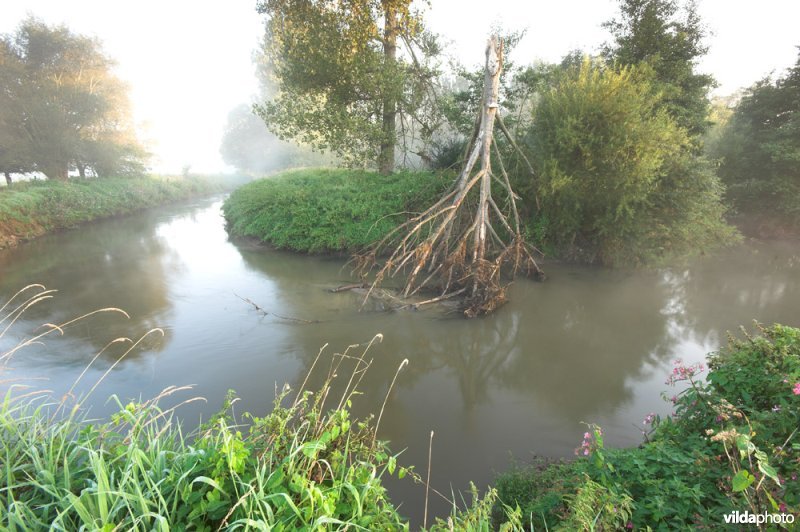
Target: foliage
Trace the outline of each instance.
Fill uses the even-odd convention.
[[[714,82],[712,76],[695,73],[696,62],[708,51],[703,42],[705,31],[692,1],[682,5],[676,0],[620,0],[620,16],[603,25],[614,35],[614,42],[606,47],[604,54],[608,60],[624,65],[640,65],[645,62],[653,71],[656,90],[662,94],[660,105],[666,109],[679,126],[687,131],[691,137],[697,137],[707,129],[708,102],[707,92]]]
[[[796,64],[781,77],[774,81],[766,79],[749,88],[741,100],[717,144],[717,149],[713,154],[721,159],[719,174],[728,187],[728,197],[740,210],[750,212],[776,213],[800,225],[800,136],[800,54]]]
[[[576,492],[584,479],[582,471],[586,465],[581,461],[569,462],[550,462],[537,458],[533,463],[527,465],[515,464],[507,471],[499,475],[494,481],[499,500],[506,505],[518,505],[525,522],[530,523],[532,530],[543,529],[552,524],[557,523],[567,518],[569,509],[565,497]],[[495,527],[506,521],[506,513],[499,503],[492,508]]]
[[[327,170],[316,169],[289,171],[274,177],[253,182],[234,191],[224,205],[223,209],[231,234],[254,237],[279,248],[310,252],[353,252],[383,237],[411,214],[432,204],[450,182],[447,178],[425,173],[402,172],[387,176],[356,170]]]
[[[293,167],[317,166],[325,163],[327,158],[306,148],[278,139],[254,113],[250,106],[243,104],[236,107],[229,113],[222,140],[220,151],[224,161],[241,172],[251,175],[262,176],[268,173]]]
[[[38,170],[51,178],[66,179],[70,169],[77,169],[83,177],[89,170],[103,177],[141,174],[144,170],[145,152],[137,140],[131,123],[126,88],[112,73],[113,63],[103,52],[99,43],[95,40],[75,34],[65,27],[50,27],[38,20],[30,18],[22,22],[15,35],[0,36],[0,128],[4,131],[0,153],[0,170],[12,172]]]
[[[534,194],[540,203],[530,232],[543,236],[543,245],[591,262],[622,264],[645,262],[691,249],[700,250],[725,240],[731,233],[722,221],[721,190],[710,169],[688,152],[689,139],[685,131],[677,126],[660,101],[652,86],[652,73],[649,67],[626,67],[616,70],[602,63],[585,59],[579,67],[567,67],[557,76],[552,88],[541,96],[529,138],[530,158],[539,168]]]
[[[648,526],[655,530],[719,527],[725,514],[746,509],[754,514],[773,513],[796,513],[800,507],[800,446],[796,440],[800,415],[800,329],[776,325],[768,328],[758,326],[758,336],[743,332],[744,339],[731,338],[727,347],[709,356],[709,371],[705,383],[699,375],[705,370],[702,364],[685,365],[678,360],[666,384],[682,386],[682,390],[668,399],[675,407],[674,415],[663,419],[651,414],[645,421],[645,443],[636,449],[604,449],[601,430],[591,424],[577,453],[582,456],[564,472],[562,465],[507,474],[498,479],[499,498],[505,505],[519,505],[524,508],[541,508],[549,499],[568,508],[546,514],[548,527],[574,529],[577,511],[585,507],[581,490],[573,485],[555,484],[552,490],[546,489],[550,478],[585,474],[592,485],[593,500],[615,499],[617,511],[621,511],[628,496],[632,501],[628,527],[638,529]],[[524,489],[528,485],[539,487],[532,490]],[[516,489],[502,488],[509,483]]]
[[[18,242],[31,239],[51,231],[73,227],[83,222],[126,213],[192,196],[222,190],[222,181],[202,178],[181,179],[155,178],[122,179],[109,178],[105,179],[72,180],[65,183],[54,181],[34,181],[18,183],[12,188],[0,190],[0,249],[11,246]]]
[[[264,417],[248,417],[250,428],[244,434],[226,411],[192,437],[186,437],[172,418],[172,411],[160,408],[157,400],[125,404],[114,398],[120,409],[109,422],[91,423],[73,408],[67,416],[51,416],[52,407],[8,393],[0,410],[0,449],[4,458],[0,478],[0,525],[11,530],[54,527],[67,530],[91,529],[162,530],[209,530],[250,528],[282,530],[344,528],[396,530],[406,526],[387,497],[380,480],[386,475],[406,473],[381,442],[374,442],[370,424],[349,418],[350,395],[344,398],[340,408],[324,411],[322,404],[327,390],[314,394],[305,391],[293,401],[287,387],[276,399],[273,412]]]
[[[423,30],[421,14],[411,8],[411,0],[364,0],[336,3],[322,1],[260,0],[257,6],[258,12],[267,16],[261,68],[277,91],[269,100],[256,107],[256,111],[280,138],[296,140],[320,150],[330,150],[347,162],[360,167],[374,160],[383,174],[394,168],[398,118],[405,134],[413,123],[418,124],[417,137],[430,137],[433,105],[428,89],[435,72],[429,60],[439,52],[435,40]]]

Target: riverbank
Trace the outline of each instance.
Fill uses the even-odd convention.
[[[403,171],[387,176],[372,172],[343,169],[305,169],[283,172],[272,177],[254,181],[234,191],[223,206],[229,234],[239,237],[250,237],[275,248],[307,253],[346,255],[359,251],[378,241],[398,225],[433,205],[453,183],[453,175],[445,173]],[[638,237],[616,243],[613,252],[605,253],[596,244],[580,238],[565,243],[555,237],[552,230],[557,220],[535,216],[535,200],[522,198],[517,201],[525,238],[529,244],[544,252],[547,257],[571,263],[600,264],[615,267],[661,266],[671,261],[701,254],[740,242],[740,236],[736,229],[719,220],[697,218],[690,222],[675,224],[665,221],[653,221],[654,226],[637,228]]]
[[[143,209],[197,196],[222,191],[225,187],[221,178],[190,177],[143,177],[76,180],[62,182],[46,180],[15,183],[13,187],[0,189],[0,250],[51,232],[74,227],[82,223],[104,218],[131,213]]]
[[[400,172],[386,176],[374,172],[340,169],[305,169],[284,172],[276,176],[251,182],[234,191],[225,203],[223,209],[230,234],[243,237],[253,237],[276,248],[309,253],[345,254],[354,252],[377,241],[410,216],[425,209],[437,199],[452,182],[451,178],[431,173]]]
[[[532,528],[585,529],[586,523],[574,520],[580,515],[594,520],[594,529],[674,530],[681,529],[717,529],[727,524],[778,524],[768,529],[791,528],[800,511],[800,442],[797,423],[800,418],[800,329],[775,325],[731,340],[728,346],[708,355],[707,364],[684,365],[679,359],[665,383],[677,389],[663,398],[673,404],[673,414],[663,419],[651,413],[640,424],[644,443],[637,448],[605,449],[601,427],[588,423],[583,440],[576,449],[577,460],[566,463],[537,463],[513,469],[497,478],[498,497],[505,504],[518,507],[532,519]],[[501,523],[505,517],[500,513],[494,523]]]

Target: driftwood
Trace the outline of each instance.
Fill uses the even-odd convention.
[[[435,290],[440,294],[429,301],[438,301],[458,296],[463,298],[463,312],[468,318],[488,313],[506,301],[505,286],[501,281],[501,270],[508,269],[513,276],[520,271],[532,273],[541,279],[543,274],[533,257],[534,249],[526,243],[522,233],[514,193],[494,139],[494,125],[498,115],[499,80],[503,62],[502,42],[494,35],[487,43],[483,99],[480,113],[465,155],[465,164],[452,188],[430,208],[405,222],[364,253],[355,257],[356,271],[365,277],[374,267],[378,270],[365,299],[387,276],[392,277],[402,272],[407,274],[402,296],[407,298],[425,288]],[[520,149],[502,124],[501,129],[508,137],[514,149]],[[388,259],[378,268],[378,258],[388,251]],[[496,171],[491,164],[493,147],[496,154]],[[493,195],[492,183],[498,193]]]
[[[242,297],[234,293],[234,295],[245,302],[253,306],[255,310],[266,316],[270,315],[280,319],[297,323],[309,324],[322,323],[318,320],[307,320],[295,317],[285,316],[272,312],[266,310],[248,298]]]
[[[348,284],[329,289],[329,292],[334,293],[338,293],[351,290],[358,289],[365,289],[370,286],[366,283],[351,283],[353,284]]]

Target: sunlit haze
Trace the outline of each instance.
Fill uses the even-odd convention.
[[[178,172],[187,164],[193,171],[212,172],[228,170],[218,153],[227,113],[238,104],[251,101],[258,90],[251,58],[262,36],[263,22],[255,10],[255,1],[203,2],[142,0],[132,3],[102,1],[4,0],[0,5],[0,33],[11,33],[29,13],[51,24],[66,24],[72,31],[101,39],[105,51],[118,62],[117,74],[128,83],[136,122],[154,157],[150,165],[157,172]],[[558,2],[521,2],[517,0],[495,0],[489,4],[462,0],[432,0],[427,18],[429,27],[450,42],[446,51],[469,66],[481,61],[485,37],[493,25],[528,32],[514,53],[518,64],[537,60],[556,61],[573,48],[593,52],[610,36],[599,25],[615,15],[617,3],[609,0],[562,0]],[[718,80],[717,94],[725,95],[793,64],[800,41],[796,26],[800,16],[800,3],[796,0],[767,0],[756,3],[741,1],[699,0],[699,13],[711,33],[707,42],[711,49],[699,66]]]

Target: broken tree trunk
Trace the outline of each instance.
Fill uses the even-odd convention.
[[[513,276],[521,269],[542,279],[543,275],[532,255],[533,249],[524,241],[513,191],[494,139],[494,122],[498,115],[499,80],[503,65],[502,44],[495,35],[487,43],[483,99],[477,127],[466,153],[466,162],[452,188],[435,204],[422,213],[403,223],[365,253],[356,257],[356,270],[365,275],[378,264],[377,258],[389,250],[389,257],[378,270],[370,292],[387,277],[407,272],[403,295],[407,297],[424,288],[434,288],[440,292],[440,298],[462,296],[464,313],[468,318],[488,313],[506,301],[505,287],[501,282],[501,268],[509,265]],[[496,153],[497,175],[492,164],[492,147]],[[492,183],[497,186],[493,195]]]

